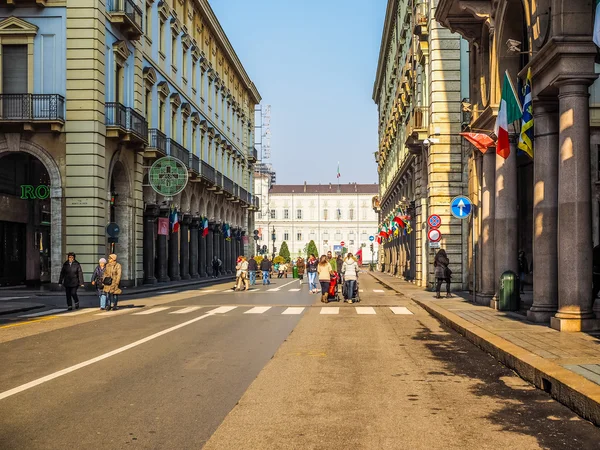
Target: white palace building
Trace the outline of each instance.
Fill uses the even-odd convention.
[[[255,194],[260,200],[260,208],[256,215],[256,227],[259,231],[259,238],[256,242],[260,247],[267,246],[269,255],[273,254],[273,244],[279,254],[282,242],[286,242],[293,258],[304,255],[309,242],[313,239],[320,254],[324,254],[328,251],[340,251],[342,242],[349,252],[355,253],[362,247],[364,264],[377,259],[377,244],[373,242],[375,255],[371,255],[369,236],[376,236],[378,221],[378,217],[372,206],[373,197],[378,194],[378,184],[329,184],[271,185],[268,176],[255,174]],[[274,233],[276,241],[271,240]]]

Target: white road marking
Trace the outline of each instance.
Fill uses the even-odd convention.
[[[154,307],[154,308],[136,313],[132,314],[135,315],[148,315],[164,311],[170,308],[168,307]]]
[[[185,314],[193,312],[198,310],[202,308],[199,306],[191,306],[193,307],[189,307],[177,310],[177,311],[170,312],[169,314]]]
[[[372,315],[376,314],[376,312],[373,307],[355,307],[357,314],[364,315]]]
[[[205,293],[209,293],[218,292],[218,291],[214,289],[210,289],[206,290],[200,289],[201,291]]]
[[[29,296],[25,296],[23,297],[6,297],[0,298],[0,301],[5,301],[21,299],[26,299],[30,298]]]
[[[135,311],[140,309],[138,308],[121,308],[117,310],[112,310],[96,314],[98,316],[110,316],[117,315],[134,312]]]
[[[373,292],[376,293],[383,293],[386,291],[378,289],[374,289]]]
[[[52,314],[61,313],[67,311],[67,309],[53,309],[45,311],[42,312],[34,313],[18,316],[20,318],[28,318],[39,317]]]
[[[320,313],[322,315],[334,315],[339,314],[339,307],[322,307]]]
[[[279,288],[272,288],[267,290],[269,292],[274,292],[279,291]]]
[[[272,308],[270,307],[255,307],[245,312],[244,314],[262,314]]]
[[[223,306],[207,312],[207,314],[213,315],[214,314],[223,314],[231,311],[237,308],[235,307],[237,306]]]
[[[297,288],[295,289],[289,289],[289,292],[297,292],[302,290],[298,288]]]
[[[390,307],[391,310],[394,314],[399,315],[413,315],[413,314],[408,308],[404,307]]]
[[[0,393],[0,400],[10,397],[16,394],[27,390],[85,367],[131,349],[162,336],[187,326],[211,316],[206,314],[169,328],[112,351],[67,368],[37,379],[7,391]]]
[[[71,317],[78,316],[84,314],[100,311],[100,309],[98,308],[87,308],[77,311],[73,312],[69,312],[62,315],[64,317]]]
[[[221,292],[225,293],[229,293],[236,292],[231,288],[224,290]]]
[[[281,313],[283,314],[281,315],[297,315],[301,314],[304,310],[304,307],[289,307]]]
[[[359,293],[360,291],[361,293],[365,291],[363,289],[359,289]]]
[[[178,292],[175,290],[168,290],[166,291],[161,291],[157,293],[159,294],[168,294]]]
[[[275,288],[268,290],[271,291],[278,291],[284,287],[296,282],[298,280],[294,280],[281,286],[279,286]]]

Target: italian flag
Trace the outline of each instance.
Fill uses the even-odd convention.
[[[511,124],[522,117],[522,107],[514,86],[507,71],[504,75],[501,100],[495,127],[495,134],[497,135],[496,150],[497,154],[506,159],[510,153],[510,148],[508,130],[508,125]]]

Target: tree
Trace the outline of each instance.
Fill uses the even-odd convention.
[[[282,242],[279,253],[279,257],[280,256],[284,258],[286,262],[290,260],[290,254],[288,246],[286,242],[284,242],[286,241]]]
[[[319,257],[319,253],[315,243],[314,240],[311,240],[308,245],[307,250],[307,256],[311,254],[314,254],[317,258]]]
[[[281,256],[276,256],[273,260],[273,264],[282,264],[286,262],[286,260]]]

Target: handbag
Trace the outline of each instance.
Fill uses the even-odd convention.
[[[452,270],[448,267],[446,265],[444,272],[446,278],[451,278],[452,272]]]
[[[112,277],[105,277],[102,282],[105,286],[110,286],[112,283]]]

